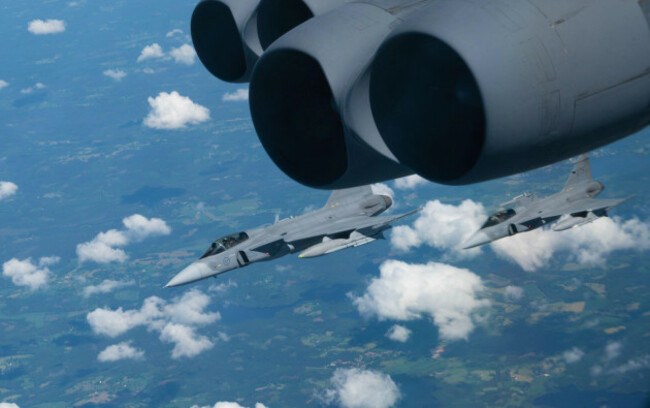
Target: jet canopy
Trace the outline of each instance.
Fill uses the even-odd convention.
[[[515,210],[511,209],[506,209],[499,211],[489,217],[487,221],[483,225],[480,229],[483,229],[497,225],[515,216],[516,214]]]
[[[236,246],[249,239],[249,235],[244,232],[239,232],[241,233],[232,234],[218,239],[213,242],[206,252],[202,255],[200,259],[201,259],[224,252],[226,250]]]

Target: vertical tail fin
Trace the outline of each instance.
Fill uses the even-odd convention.
[[[581,183],[585,181],[593,181],[591,170],[588,154],[583,154],[578,157],[574,162],[574,166],[569,176],[565,185],[564,190],[568,190],[574,185]]]
[[[357,200],[364,197],[373,195],[372,191],[371,186],[367,185],[365,186],[357,187],[332,191],[332,192],[325,206],[329,207],[342,204],[352,200]]]

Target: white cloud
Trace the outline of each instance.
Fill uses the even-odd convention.
[[[17,192],[18,188],[18,186],[12,182],[2,181],[0,181],[0,201],[1,201],[13,195]]]
[[[623,347],[622,343],[617,341],[613,341],[615,342],[610,342],[606,345],[605,350],[605,360],[607,361],[611,361],[619,357],[622,351]]]
[[[184,33],[183,30],[179,29],[174,29],[165,34],[167,38],[170,38],[176,35],[177,34],[182,34]]]
[[[428,184],[429,182],[421,176],[414,174],[415,175],[408,176],[394,180],[394,184],[395,188],[402,190],[406,190],[413,189],[422,185]]]
[[[119,82],[120,81],[127,76],[126,72],[122,70],[116,69],[109,69],[102,72],[104,73],[102,74],[114,80]]]
[[[231,280],[226,281],[228,282],[223,282],[217,285],[211,285],[208,290],[208,291],[218,293],[223,293],[227,291],[231,288],[236,288],[238,287],[237,283]]]
[[[505,288],[504,293],[506,300],[510,301],[514,301],[519,300],[523,297],[524,293],[524,292],[523,288],[516,286],[510,285]]]
[[[0,90],[1,90],[6,87],[9,86],[9,83],[3,80],[0,80]]]
[[[441,338],[448,340],[466,339],[474,328],[474,315],[481,308],[488,306],[489,302],[478,297],[484,288],[480,277],[468,270],[440,263],[431,262],[427,264],[411,264],[390,259],[380,266],[380,276],[371,281],[364,295],[353,300],[362,316],[376,316],[381,320],[389,319],[403,321],[418,319],[428,314],[439,329]]]
[[[39,260],[38,264],[34,264],[30,258],[21,261],[15,258],[8,261],[3,264],[3,275],[11,278],[14,284],[20,286],[27,286],[30,290],[35,291],[46,286],[50,273],[48,266],[58,263],[60,259],[57,257],[44,257]]]
[[[93,261],[98,263],[121,262],[125,262],[129,257],[122,248],[131,243],[141,241],[151,236],[162,235],[169,235],[172,231],[163,220],[158,218],[153,218],[149,219],[139,214],[135,214],[123,219],[125,230],[120,230],[112,229],[105,232],[101,232],[91,241],[83,243],[77,245],[77,253],[80,262]]]
[[[148,99],[151,109],[144,121],[145,126],[156,129],[177,129],[186,127],[187,124],[198,124],[206,121],[210,119],[210,111],[206,108],[193,102],[189,97],[181,96],[178,92],[174,91],[170,93],[162,92],[155,98],[149,97]]]
[[[643,369],[650,367],[650,355],[645,355],[641,357],[636,359],[630,359],[625,363],[619,366],[613,368],[609,370],[609,374],[624,374],[628,372]]]
[[[556,254],[561,252],[566,253],[569,260],[584,265],[602,265],[610,253],[619,250],[645,250],[650,249],[650,225],[635,218],[624,221],[618,217],[609,218],[605,217],[584,226],[565,231],[558,232],[547,229],[540,229],[520,234],[494,242],[491,247],[499,257],[518,264],[525,271],[534,271],[548,265],[550,261]]]
[[[229,93],[229,92],[224,93],[222,97],[222,101],[225,102],[237,102],[248,101],[249,99],[249,89],[245,88],[242,88],[238,89],[234,92]]]
[[[44,20],[37,19],[29,22],[28,25],[28,31],[36,35],[40,35],[61,33],[65,31],[66,27],[65,22],[61,20],[52,19]]]
[[[565,351],[562,355],[567,364],[572,364],[580,361],[583,357],[585,353],[580,349],[576,347],[573,347],[572,349]]]
[[[376,371],[353,368],[351,369],[337,369],[334,373],[331,379],[332,387],[325,392],[325,401],[330,404],[335,403],[344,408],[389,408],[394,406],[401,397],[401,392],[395,383],[389,375]]]
[[[39,82],[36,83],[36,84],[31,87],[21,89],[21,94],[30,94],[34,92],[36,90],[40,90],[45,88],[46,87],[43,83]]]
[[[183,44],[183,45],[177,48],[173,48],[170,52],[170,56],[174,59],[175,62],[187,65],[192,65],[195,61],[196,53],[194,49],[191,45],[187,44]]]
[[[213,406],[205,406],[199,407],[198,405],[194,405],[190,408],[247,408],[243,406],[242,406],[235,402],[218,402]],[[254,408],[268,408],[263,404],[259,402],[255,404]]]
[[[137,57],[137,62],[141,62],[145,60],[152,59],[160,59],[165,57],[165,53],[163,52],[162,48],[158,43],[154,43],[154,44],[146,46],[143,48],[138,58]]]
[[[16,404],[14,403],[0,402],[0,408],[21,408]]]
[[[397,249],[406,251],[413,247],[418,247],[425,244],[446,252],[448,256],[456,258],[464,258],[476,256],[480,253],[480,249],[463,250],[462,245],[466,239],[478,229],[485,218],[485,211],[483,205],[470,200],[463,201],[459,206],[447,205],[435,200],[427,203],[412,227],[408,226],[397,226],[392,229],[391,238],[391,244]]]
[[[131,342],[122,342],[115,345],[111,345],[101,352],[98,356],[98,360],[101,362],[113,362],[121,360],[129,359],[134,360],[142,360],[144,357],[144,351],[139,350],[131,346]]]
[[[131,286],[135,284],[134,280],[126,281],[105,280],[98,285],[93,285],[85,287],[83,291],[83,295],[87,298],[93,295],[98,294],[105,294],[110,293],[114,290],[122,287]]]
[[[391,340],[404,343],[408,340],[411,334],[411,330],[403,326],[399,325],[393,325],[385,335]]]
[[[87,320],[94,332],[98,334],[113,338],[120,336],[137,327],[144,326],[149,330],[158,332],[160,341],[174,344],[171,358],[193,357],[214,346],[214,342],[210,339],[196,333],[197,329],[213,323],[220,319],[221,315],[217,312],[206,312],[205,309],[209,306],[210,297],[197,290],[193,289],[185,293],[182,297],[176,298],[170,303],[160,298],[153,296],[145,299],[141,308],[124,311],[121,307],[115,310],[103,308],[98,308],[87,315]]]

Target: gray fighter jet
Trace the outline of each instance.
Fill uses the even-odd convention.
[[[277,221],[273,224],[233,234],[217,239],[200,258],[176,275],[165,287],[173,287],[187,284],[211,277],[258,262],[272,260],[290,254],[301,252],[299,258],[309,258],[325,255],[344,249],[364,245],[383,238],[383,232],[391,228],[390,223],[420,211],[417,209],[403,214],[388,216],[377,216],[390,208],[393,202],[390,197],[383,195],[375,195],[369,186],[334,191],[323,208],[310,213]]]
[[[471,236],[465,243],[465,249],[481,246],[502,238],[538,228],[551,223],[558,221],[553,227],[553,231],[562,231],[580,226],[592,222],[601,217],[607,216],[608,211],[631,198],[617,199],[595,199],[604,189],[604,183],[593,180],[588,155],[584,154],[577,159],[569,177],[562,191],[550,196],[538,199],[534,195],[526,193],[517,197],[510,201],[502,204],[500,210],[489,217],[481,229]]]

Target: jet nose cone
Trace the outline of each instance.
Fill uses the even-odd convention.
[[[174,287],[183,285],[191,283],[209,277],[212,273],[211,268],[206,264],[202,262],[195,262],[190,265],[184,269],[168,282],[165,288],[170,287]]]
[[[492,241],[484,232],[478,231],[465,241],[463,245],[463,249],[469,249],[484,245]]]

